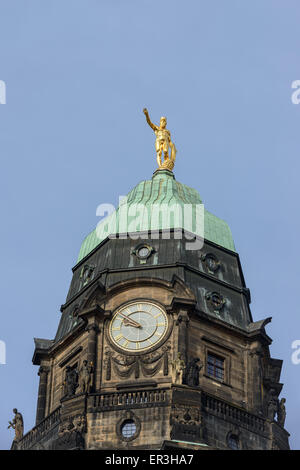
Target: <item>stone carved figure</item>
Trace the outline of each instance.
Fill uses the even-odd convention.
[[[65,389],[65,395],[70,396],[75,395],[76,391],[76,389],[78,386],[78,375],[77,370],[71,367],[72,366],[67,366],[66,369]]]
[[[92,363],[88,364],[88,360],[84,360],[81,368],[79,371],[79,387],[81,392],[84,393],[89,393],[92,383],[93,369],[93,365]]]
[[[282,398],[279,403],[278,408],[277,418],[278,424],[282,427],[284,427],[286,416],[286,409],[285,405],[286,399],[284,398]]]
[[[12,421],[9,421],[9,424],[8,429],[12,427],[15,431],[15,436],[14,440],[17,441],[18,441],[23,438],[24,426],[22,414],[15,408],[14,407],[13,412],[15,415]]]
[[[65,450],[67,449],[74,450],[85,449],[85,440],[84,435],[86,431],[86,421],[85,416],[79,415],[62,422],[60,425],[58,433],[58,439],[55,440],[53,444],[53,450]]]
[[[72,432],[72,431],[74,427],[72,422],[70,421],[66,421],[62,423],[59,428],[58,435],[60,438],[69,433]]]
[[[84,415],[78,415],[80,416],[76,416],[73,420],[74,429],[78,432],[81,433],[85,433],[86,431],[86,419]]]
[[[273,421],[275,420],[275,416],[278,411],[278,399],[273,395],[270,400],[268,404],[268,420],[269,418],[272,422]]]
[[[166,129],[167,121],[166,117],[161,117],[159,126],[152,123],[149,116],[148,110],[145,107],[143,111],[145,115],[147,123],[151,127],[154,132],[156,136],[155,147],[157,155],[157,161],[159,169],[167,169],[171,171],[174,166],[176,155],[176,149],[175,145],[171,141],[171,136],[170,131]],[[171,153],[169,157],[169,147],[171,148]],[[162,156],[164,156],[164,161],[162,161]]]
[[[193,358],[187,365],[186,369],[185,369],[183,381],[186,385],[193,386],[191,387],[200,385],[199,384],[199,373],[203,366],[199,358]]]
[[[173,383],[178,384],[182,384],[183,374],[185,367],[185,363],[180,352],[177,353],[177,358],[171,362],[172,370],[172,379]]]

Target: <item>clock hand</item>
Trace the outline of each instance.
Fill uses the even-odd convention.
[[[119,311],[119,315],[122,316],[125,320],[127,324],[131,324],[131,326],[133,326],[137,328],[139,328],[143,325],[140,325],[139,323],[132,319],[120,312]],[[124,323],[125,325],[125,322]]]
[[[131,320],[124,319],[124,325],[127,326],[132,326],[137,328],[141,328],[141,325],[135,322],[129,321]]]

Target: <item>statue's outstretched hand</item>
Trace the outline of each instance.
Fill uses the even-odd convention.
[[[148,112],[147,108],[144,108],[143,111],[145,115],[149,113]]]

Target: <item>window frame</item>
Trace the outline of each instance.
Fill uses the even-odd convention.
[[[206,361],[206,372],[208,376],[215,380],[217,380],[221,382],[224,382],[225,376],[225,358],[215,354],[209,351],[207,352]],[[217,374],[217,371],[222,371],[222,375],[220,378]],[[209,368],[210,369],[213,368],[213,374],[209,372]],[[217,365],[217,361],[221,362],[222,366]],[[213,360],[211,363],[209,360],[210,356]]]
[[[220,348],[214,347],[211,345],[205,345],[205,367],[204,376],[209,379],[217,383],[226,385],[231,387],[231,356]],[[218,378],[213,376],[208,373],[208,355],[211,355],[223,360],[223,379]]]

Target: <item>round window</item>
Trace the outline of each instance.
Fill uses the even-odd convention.
[[[147,258],[150,254],[150,249],[146,246],[142,247],[138,250],[138,256],[141,258]]]
[[[134,420],[130,419],[128,419],[123,422],[121,426],[121,433],[123,437],[127,439],[133,437],[135,434],[137,430],[137,428]]]

